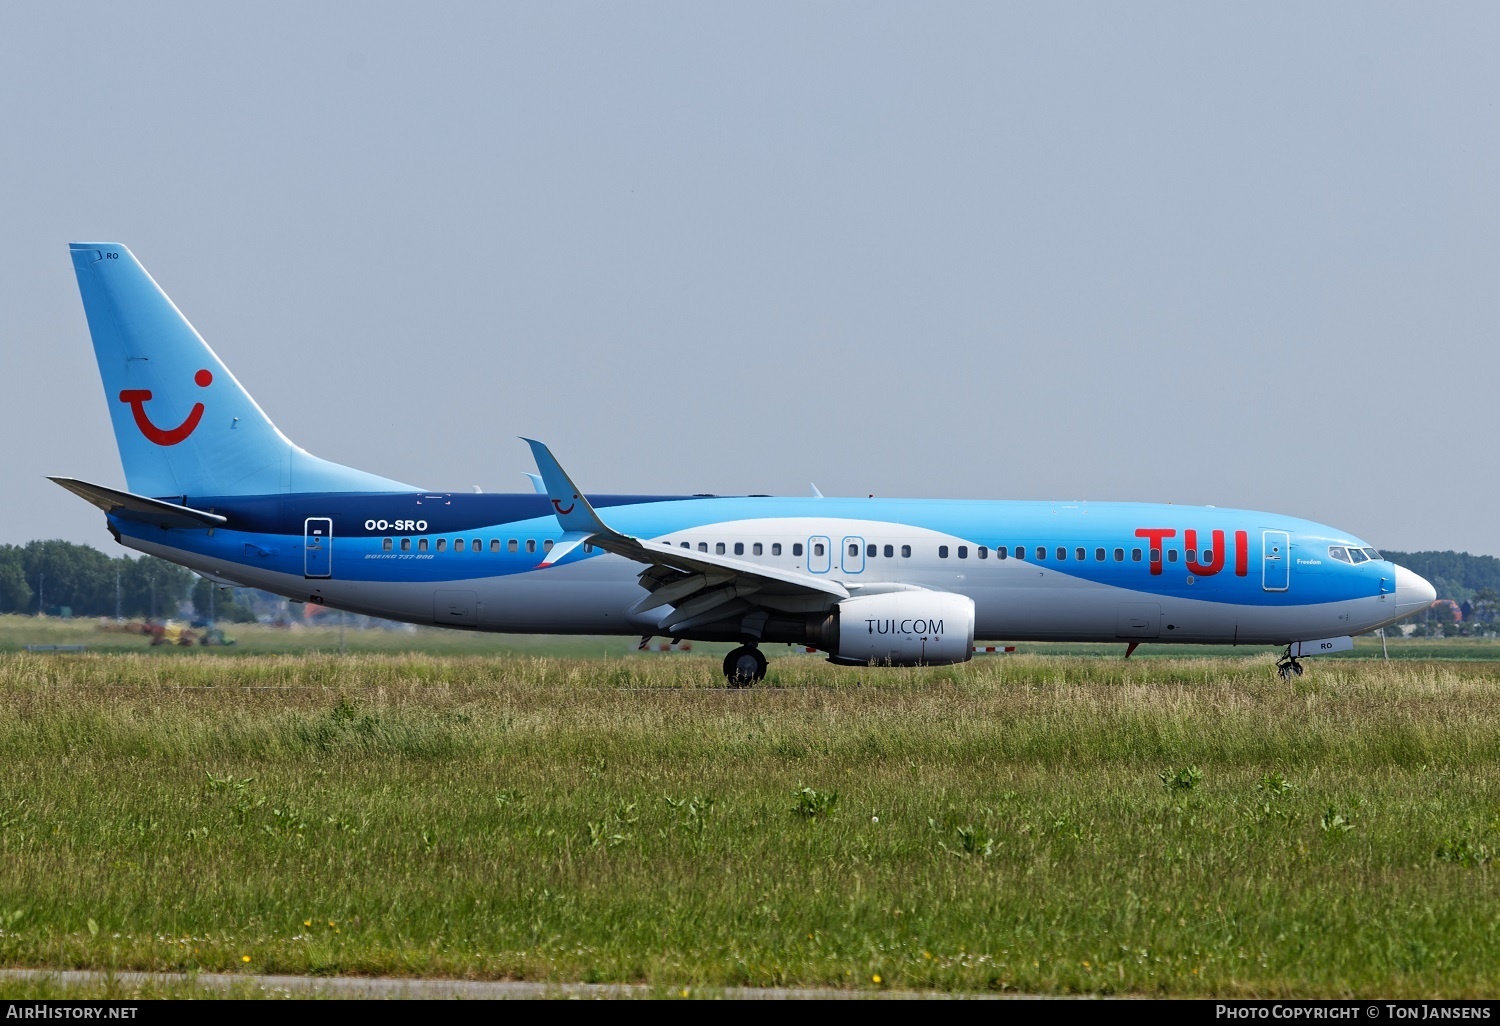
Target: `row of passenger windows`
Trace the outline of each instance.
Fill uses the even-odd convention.
[[[1037,546],[1031,551],[1027,546],[1019,545],[1012,547],[998,546],[993,549],[995,559],[1028,559],[1028,550],[1033,552],[1032,558],[1037,561],[1047,561],[1050,551],[1056,560],[1065,561],[1070,558],[1070,549],[1060,546],[1052,550],[1044,546]],[[888,544],[865,543],[864,554],[867,558],[895,558],[898,547]],[[937,557],[945,559],[953,555],[960,559],[971,558],[971,546],[964,545],[954,546],[941,545],[937,547]],[[976,546],[972,548],[972,557],[983,560],[990,558],[992,550],[986,546]],[[1105,563],[1110,557],[1111,551],[1102,547],[1093,549],[1093,560]],[[1086,561],[1089,557],[1089,550],[1083,546],[1071,550],[1073,560]],[[811,544],[813,557],[827,556],[827,546],[822,541]],[[860,557],[860,543],[850,542],[847,546],[847,556],[855,558]],[[1113,548],[1112,555],[1114,562],[1125,562],[1127,549]],[[1128,551],[1130,561],[1141,562],[1144,554],[1142,549],[1133,548]],[[1210,548],[1201,552],[1201,563],[1211,564],[1215,554]],[[725,542],[716,542],[713,548],[714,554],[728,554],[729,548]],[[733,555],[745,555],[747,547],[745,543],[732,543]],[[750,555],[765,555],[763,543],[750,544]],[[1167,549],[1166,562],[1177,563],[1179,556],[1178,549]],[[900,558],[912,557],[912,545],[899,545]],[[770,543],[770,556],[782,555],[782,543]],[[792,556],[803,556],[803,543],[792,543],[791,551]],[[1153,563],[1162,559],[1161,550],[1151,549],[1149,557]],[[709,553],[709,543],[699,542],[696,546],[697,551]],[[688,542],[680,542],[680,547],[686,549],[694,547]],[[1187,558],[1192,559],[1194,554],[1189,551]]]
[[[1018,545],[1008,549],[1005,545],[994,548],[994,557],[1003,560],[1009,558],[1045,561],[1050,557],[1064,562],[1071,558],[1077,561],[1088,561],[1091,552],[1085,547],[1070,548],[1059,546],[1051,550],[1044,546],[1035,546],[1029,558],[1027,546]],[[1126,549],[1118,547],[1111,550],[1101,547],[1092,549],[1093,561],[1106,563],[1112,556],[1113,562],[1124,562],[1128,551],[1130,561],[1139,562],[1143,560],[1143,550],[1139,548]],[[986,546],[976,546],[973,555],[979,559],[988,559],[990,552]],[[970,558],[970,546],[956,546],[956,557],[960,559]],[[1201,551],[1201,563],[1208,564],[1213,561],[1214,553],[1210,548]],[[1166,562],[1177,563],[1179,556],[1178,549],[1167,549]],[[1150,561],[1154,563],[1162,560],[1162,550],[1152,548],[1149,555]],[[943,545],[938,547],[938,558],[949,558],[950,552],[949,546]],[[1190,551],[1185,556],[1191,561],[1196,554]]]
[[[507,552],[516,553],[523,550],[527,553],[537,553],[539,544],[536,539],[510,539],[504,540],[491,538],[488,545],[489,551],[493,553]],[[414,548],[412,537],[399,538],[399,550],[403,552],[415,551],[420,552],[444,552],[448,550],[449,540],[444,538],[435,539],[429,549],[429,539],[418,538]],[[484,551],[483,539],[472,539],[454,538],[452,542],[452,551],[459,552],[467,551],[476,552]],[[395,551],[395,539],[388,537],[382,541],[383,551]],[[551,539],[541,541],[542,552],[550,552],[555,545]],[[591,545],[585,548],[592,551]]]
[[[1051,551],[1059,562],[1069,560],[1070,549],[1060,546],[1050,551],[1046,546],[997,546],[992,550],[996,559],[1027,559],[1030,550],[1035,561],[1046,561]],[[491,553],[537,553],[537,539],[492,539],[487,544]],[[449,539],[439,538],[432,541],[431,550],[428,538],[417,538],[403,537],[398,540],[401,552],[448,551]],[[1332,547],[1329,554],[1333,558],[1356,563],[1381,557],[1372,549]],[[898,546],[865,543],[864,555],[869,558],[895,558]],[[485,547],[481,539],[454,538],[451,543],[453,552],[483,552]],[[1101,547],[1093,549],[1093,561],[1104,562],[1111,556],[1115,562],[1125,562],[1127,549],[1121,548],[1108,549]],[[990,558],[991,550],[988,546],[974,546],[972,555],[981,561]],[[749,543],[749,555],[766,555],[767,546],[760,542]],[[957,559],[970,559],[971,546],[961,545],[953,547]],[[1086,547],[1071,549],[1073,560],[1086,561],[1090,554]],[[813,542],[812,555],[819,557],[828,555],[825,542]],[[731,550],[727,542],[715,542],[713,548],[714,554],[726,554]],[[848,557],[860,557],[860,543],[850,542],[847,547]],[[804,543],[790,544],[791,555],[798,558],[804,554]],[[1130,561],[1139,562],[1143,559],[1143,549],[1128,549]],[[769,543],[769,555],[783,555],[782,542]],[[382,545],[383,551],[395,551],[397,539],[386,537]],[[734,542],[732,554],[746,555],[747,543]],[[900,558],[912,557],[912,545],[899,545]],[[1177,549],[1167,549],[1166,562],[1177,563],[1179,554]],[[950,546],[940,545],[937,549],[938,558],[950,558]],[[1201,554],[1201,563],[1212,564],[1214,552],[1206,549]],[[540,542],[542,552],[550,552],[555,545],[551,538]],[[696,551],[708,553],[709,542],[697,542]],[[1161,561],[1161,550],[1151,549],[1151,562]],[[693,549],[693,544],[685,541],[678,544],[684,549]],[[590,553],[594,546],[586,544],[585,551]]]

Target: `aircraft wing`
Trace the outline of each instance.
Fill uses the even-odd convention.
[[[50,477],[51,480],[106,512],[128,520],[157,525],[162,528],[197,529],[210,528],[225,524],[228,519],[221,515],[113,489],[67,477]]]
[[[850,595],[850,591],[837,581],[624,535],[607,526],[543,443],[524,438],[531,447],[551,503],[564,534],[540,566],[551,566],[579,545],[587,544],[646,565],[638,579],[648,592],[626,611],[631,614],[669,606],[657,624],[666,634],[764,609],[794,612],[817,612]]]

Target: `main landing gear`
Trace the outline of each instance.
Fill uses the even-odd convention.
[[[763,680],[767,674],[768,661],[758,648],[750,645],[743,645],[728,652],[723,663],[723,673],[730,688],[742,688]]]
[[[1277,662],[1277,671],[1284,681],[1290,681],[1294,676],[1299,677],[1304,673],[1303,668],[1299,660],[1291,655],[1291,646],[1289,645],[1286,654]]]

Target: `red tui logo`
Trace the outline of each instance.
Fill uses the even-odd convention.
[[[119,400],[129,404],[137,427],[148,440],[160,446],[171,446],[181,442],[191,435],[198,425],[205,410],[203,403],[195,403],[184,421],[174,428],[163,429],[154,424],[145,410],[144,404],[152,399],[153,393],[147,389],[129,389],[120,391]],[[212,382],[214,376],[208,369],[200,369],[193,378],[199,387],[207,388]]]

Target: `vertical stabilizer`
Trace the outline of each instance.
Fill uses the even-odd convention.
[[[73,243],[71,253],[129,490],[144,496],[242,495],[313,491],[381,492],[418,490],[411,486],[320,459],[295,446],[280,432],[126,247],[115,243]]]

